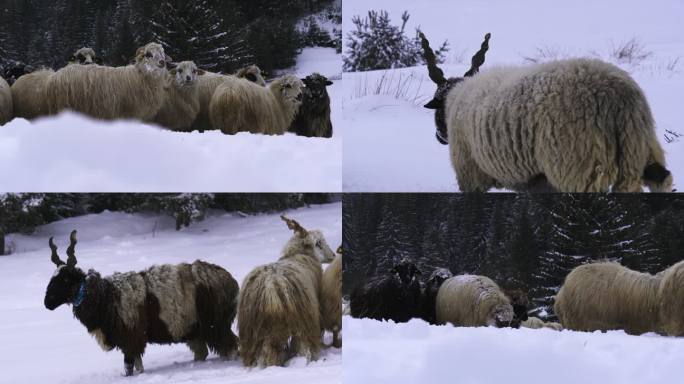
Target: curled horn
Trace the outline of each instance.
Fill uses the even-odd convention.
[[[75,246],[77,243],[76,235],[77,231],[73,230],[70,235],[70,244],[66,252],[68,256],[67,261],[67,266],[73,267],[76,265],[77,261],[74,252]]]
[[[53,241],[53,237],[49,237],[49,246],[51,250],[51,261],[58,267],[65,264],[59,257],[57,253],[57,248]]]
[[[423,56],[428,66],[429,76],[431,80],[439,86],[443,84],[447,81],[442,70],[438,67],[436,61],[436,57],[432,49],[430,48],[429,43],[425,36],[422,32],[419,32],[419,36],[421,39],[421,43],[423,50]]]
[[[306,234],[307,232],[298,222],[292,219],[290,219],[283,215],[280,215],[281,219],[287,223],[288,228],[294,231],[295,233],[300,234]]]
[[[484,40],[479,51],[472,57],[471,62],[471,67],[464,75],[464,77],[471,77],[479,72],[479,68],[485,61],[485,54],[489,47],[488,42],[492,34],[488,33],[484,36]]]

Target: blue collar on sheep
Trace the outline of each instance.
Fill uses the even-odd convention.
[[[72,303],[74,307],[76,307],[80,306],[83,301],[85,297],[86,290],[86,286],[85,281],[80,284],[78,293],[76,297],[73,301]]]

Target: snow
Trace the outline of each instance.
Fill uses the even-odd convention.
[[[566,330],[559,332],[548,329],[500,329],[492,327],[458,328],[450,326],[434,326],[417,319],[401,324],[345,316],[343,320],[344,338],[344,383],[383,383],[456,382],[465,384],[536,383],[572,384],[635,383],[641,384],[679,382],[681,374],[681,355],[684,351],[684,340],[680,338],[664,337],[653,334],[632,336],[619,331],[585,333]]]
[[[471,57],[478,49],[486,32],[491,32],[490,48],[483,69],[498,65],[525,65],[525,56],[545,60],[578,56],[598,57],[616,64],[629,71],[645,92],[656,121],[658,137],[667,154],[668,168],[672,171],[675,183],[684,176],[684,137],[667,144],[664,137],[667,129],[682,134],[679,95],[684,85],[684,41],[680,32],[680,15],[684,13],[684,3],[677,0],[661,0],[650,2],[612,0],[597,2],[587,1],[561,3],[538,0],[525,0],[516,2],[468,0],[457,2],[446,0],[400,1],[392,0],[365,1],[344,0],[343,5],[343,30],[348,31],[355,28],[351,20],[354,15],[366,16],[368,10],[387,10],[394,24],[401,23],[401,13],[407,9],[411,15],[406,27],[410,36],[418,25],[434,45],[448,39],[450,47],[445,64],[441,66],[447,76],[461,76],[469,67]],[[410,68],[342,74],[345,85],[342,100],[345,130],[343,189],[350,192],[418,191],[454,191],[458,189],[446,146],[439,144],[435,138],[434,112],[421,106],[433,96],[435,85],[428,79],[426,66]],[[638,63],[625,63],[611,57],[611,52],[633,38],[643,46],[643,50],[652,54]]]
[[[143,358],[145,373],[129,378],[123,376],[123,355],[118,351],[104,353],[79,321],[73,318],[70,307],[64,304],[51,313],[43,305],[45,290],[55,267],[50,261],[50,251],[47,245],[48,237],[53,235],[60,254],[64,260],[70,231],[75,228],[80,232],[76,253],[79,266],[85,270],[93,267],[105,276],[114,272],[139,271],[154,264],[189,262],[200,259],[223,266],[240,282],[255,266],[275,261],[291,233],[276,214],[242,217],[238,215],[215,212],[203,221],[176,232],[173,220],[167,216],[105,212],[100,214],[67,219],[39,227],[32,236],[9,234],[6,241],[16,249],[16,254],[0,258],[0,302],[2,306],[2,320],[0,324],[0,383],[56,383],[258,383],[283,382],[304,383],[341,382],[341,350],[333,348],[324,349],[318,361],[307,364],[304,358],[294,358],[284,367],[271,367],[264,369],[246,369],[237,361],[224,361],[212,354],[206,362],[194,362],[192,353],[184,344],[164,345],[149,345]],[[332,248],[341,243],[341,202],[288,211],[287,215],[299,221],[305,228],[322,230]],[[331,335],[326,333],[326,343],[331,344]]]
[[[123,120],[111,122],[99,121],[76,113],[68,112],[30,122],[24,119],[16,119],[0,128],[0,172],[3,192],[180,192],[224,191],[229,192],[341,192],[342,136],[341,130],[340,81],[333,80],[334,84],[327,89],[331,98],[331,118],[334,130],[332,139],[302,137],[287,133],[283,136],[255,135],[243,132],[233,136],[225,135],[218,131],[183,133],[169,131],[150,124]],[[340,79],[341,57],[331,48],[306,48],[298,58],[296,66],[291,71],[302,77],[317,71],[333,79]]]

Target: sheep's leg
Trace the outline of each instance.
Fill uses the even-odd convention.
[[[139,372],[142,373],[144,372],[144,367],[143,365],[141,356],[137,356],[135,359],[134,364],[135,369]]]
[[[336,348],[341,348],[342,346],[342,341],[339,334],[339,330],[338,329],[334,329],[336,330],[333,330],[333,339],[332,346]]]
[[[199,339],[193,339],[186,343],[189,348],[194,354],[194,361],[203,361],[207,359],[208,353],[207,345],[203,340]]]
[[[264,367],[271,366],[282,366],[286,360],[286,352],[279,343],[274,340],[266,340],[262,346],[261,358],[259,360],[260,365]]]
[[[134,367],[135,357],[132,355],[128,355],[124,354],[124,360],[125,376],[132,376],[134,373]]]

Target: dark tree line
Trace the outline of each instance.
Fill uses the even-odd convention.
[[[270,193],[254,194],[211,194],[207,193],[191,194],[105,193],[84,194],[71,193],[28,193],[24,194],[0,194],[0,256],[6,252],[4,241],[5,234],[16,232],[30,234],[37,226],[67,218],[93,213],[100,213],[105,210],[131,213],[142,212],[163,213],[175,218],[177,230],[205,218],[209,210],[214,209],[247,214],[270,213],[312,204],[319,204],[339,201],[340,196],[335,194]]]
[[[57,68],[66,64],[69,55],[82,46],[90,46],[104,59],[105,64],[117,66],[126,64],[132,59],[137,48],[151,41],[161,42],[174,60],[193,60],[202,68],[213,71],[232,72],[245,65],[255,63],[268,73],[276,69],[291,67],[300,48],[307,45],[307,34],[295,28],[297,20],[309,14],[330,8],[330,14],[336,14],[339,3],[329,0],[201,0],[197,1],[183,0],[161,1],[137,0],[0,0],[0,66],[17,60],[35,67],[43,66]],[[317,36],[324,41],[325,37]]]
[[[594,260],[615,260],[634,270],[655,273],[684,258],[684,198],[676,194],[622,195],[559,194],[540,195],[504,194],[346,194],[343,200],[344,289],[346,294],[369,277],[382,273],[406,257],[415,262],[426,279],[436,267],[446,267],[455,274],[466,273],[486,275],[507,288],[522,288],[537,307],[552,313],[553,298],[568,272],[578,265]]]

